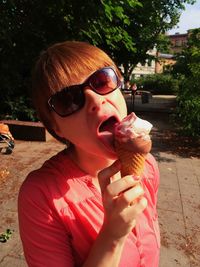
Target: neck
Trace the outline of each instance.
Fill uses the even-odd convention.
[[[89,174],[93,179],[97,178],[98,172],[103,169],[111,165],[114,161],[115,160],[111,159],[100,157],[97,155],[91,154],[84,151],[79,148],[80,149],[75,149],[77,148],[73,147],[70,153],[70,156],[75,163],[86,173]]]
[[[71,158],[79,167],[82,170],[86,173],[90,175],[92,179],[92,181],[95,187],[101,192],[101,190],[98,179],[98,172],[103,169],[111,165],[114,161],[113,159],[108,159],[100,157],[97,155],[90,154],[80,149],[76,149],[74,146],[71,150],[70,148],[70,152],[69,154]],[[121,178],[121,175],[119,171],[118,173],[112,176],[110,181],[112,182]]]

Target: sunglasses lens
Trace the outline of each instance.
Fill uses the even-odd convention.
[[[51,104],[54,110],[61,116],[65,116],[69,115],[83,107],[84,105],[85,100],[83,91],[77,86],[71,86],[74,87],[69,89],[67,88],[61,91],[54,95],[53,96],[51,99]]]
[[[116,74],[113,69],[109,68],[105,68],[100,70],[95,73],[90,77],[89,82],[90,85],[97,93],[102,95],[107,94],[111,92],[116,89],[119,85],[119,80]]]

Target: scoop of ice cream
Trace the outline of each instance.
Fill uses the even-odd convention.
[[[132,152],[145,154],[148,153],[151,149],[151,145],[152,143],[149,134],[153,126],[151,123],[136,116],[135,113],[131,113],[120,122],[116,124],[115,129],[115,140],[122,145],[123,145],[125,150],[134,151]]]

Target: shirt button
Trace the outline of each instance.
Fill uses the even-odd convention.
[[[139,247],[141,246],[141,243],[138,239],[136,242],[136,246]]]
[[[143,260],[145,256],[146,255],[142,252],[140,255],[140,259]]]

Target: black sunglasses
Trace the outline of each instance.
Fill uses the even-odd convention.
[[[100,95],[104,95],[108,94],[112,92],[121,86],[121,81],[112,67],[105,67],[95,72],[83,83],[79,85],[73,85],[65,88],[51,96],[48,101],[48,105],[61,117],[65,117],[79,110],[83,107],[85,103],[85,99],[84,88],[88,86],[95,92]]]

